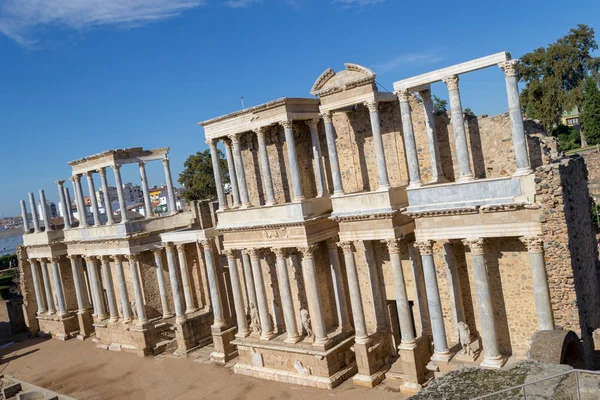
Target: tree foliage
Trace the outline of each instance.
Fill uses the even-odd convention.
[[[433,101],[434,113],[437,115],[447,112],[447,110],[448,102],[434,95],[433,96]]]
[[[521,77],[526,85],[521,94],[521,102],[528,116],[540,120],[548,131],[558,124],[564,110],[569,110],[576,106],[581,106],[583,101],[584,84],[587,78],[592,77],[597,83],[600,69],[600,57],[592,57],[591,52],[598,49],[594,36],[594,30],[586,25],[579,24],[576,29],[571,29],[568,34],[551,44],[546,48],[539,48],[522,56]]]
[[[600,90],[598,89],[598,85],[595,80],[591,78],[587,78],[585,84],[582,108],[580,115],[580,119],[585,136],[588,144],[600,144]]]
[[[182,184],[185,189],[183,194],[186,201],[201,200],[207,199],[215,197],[217,193],[213,170],[211,154],[209,148],[203,152],[198,152],[194,155],[190,155],[184,164],[184,168],[177,181]],[[223,183],[224,185],[229,183],[229,176],[226,162],[221,151],[217,150]]]

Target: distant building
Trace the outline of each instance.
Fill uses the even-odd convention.
[[[577,106],[574,107],[574,108],[569,111],[564,111],[561,117],[561,123],[566,126],[571,127],[572,127],[579,130],[580,126],[580,117],[579,119],[580,112]]]
[[[108,194],[111,205],[117,202],[118,204],[118,192],[116,187],[112,186],[108,186]],[[97,200],[99,205],[104,208],[106,207],[105,200],[104,191],[103,193],[103,188],[100,188],[96,193]]]

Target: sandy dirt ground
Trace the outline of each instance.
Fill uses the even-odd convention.
[[[53,339],[29,338],[23,336],[12,338],[16,342],[0,349],[0,372],[78,399],[133,399],[137,400],[154,399],[226,399],[230,400],[259,399],[263,400],[274,399],[327,399],[332,398],[348,400],[361,399],[404,399],[402,395],[394,391],[391,386],[381,385],[373,389],[355,388],[349,380],[331,391],[275,382],[233,374],[230,368],[199,362],[200,358],[191,355],[186,358],[174,358],[170,356],[138,358],[135,354],[97,349],[91,340],[81,341],[74,339],[64,342]]]

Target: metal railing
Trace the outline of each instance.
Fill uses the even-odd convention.
[[[506,394],[520,390],[522,398],[526,399],[528,395],[526,392],[527,388],[546,381],[557,378],[574,375],[575,379],[576,393],[576,399],[581,400],[581,388],[580,383],[581,381],[580,374],[586,374],[600,376],[600,371],[593,371],[587,370],[575,369],[572,370],[549,376],[539,380],[515,386],[471,399],[472,400],[488,399],[499,395]],[[594,398],[600,398],[600,388],[598,388],[598,392]],[[531,397],[535,396],[536,399],[541,397],[530,394]]]

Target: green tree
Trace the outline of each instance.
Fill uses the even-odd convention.
[[[203,152],[199,152],[188,157],[184,164],[184,171],[179,175],[178,182],[182,184],[185,189],[183,194],[186,201],[201,200],[215,197],[217,193],[213,170],[211,154],[209,148]],[[229,183],[229,178],[226,161],[221,151],[217,149],[221,173],[224,185]]]
[[[563,111],[571,109],[575,106],[581,107],[583,101],[584,83],[587,78],[592,77],[597,83],[600,69],[600,57],[592,57],[591,52],[598,49],[594,36],[594,30],[586,25],[579,24],[576,29],[571,29],[568,34],[551,44],[546,48],[539,48],[522,56],[521,77],[526,85],[521,94],[521,102],[528,116],[540,120],[545,127],[549,131],[559,123]]]
[[[448,102],[434,95],[433,98],[434,102],[433,100],[434,113],[437,115],[447,112],[447,110]]]
[[[598,85],[594,79],[587,77],[585,84],[582,108],[580,115],[580,119],[586,140],[590,144],[596,144],[600,143],[600,90],[598,89]]]

